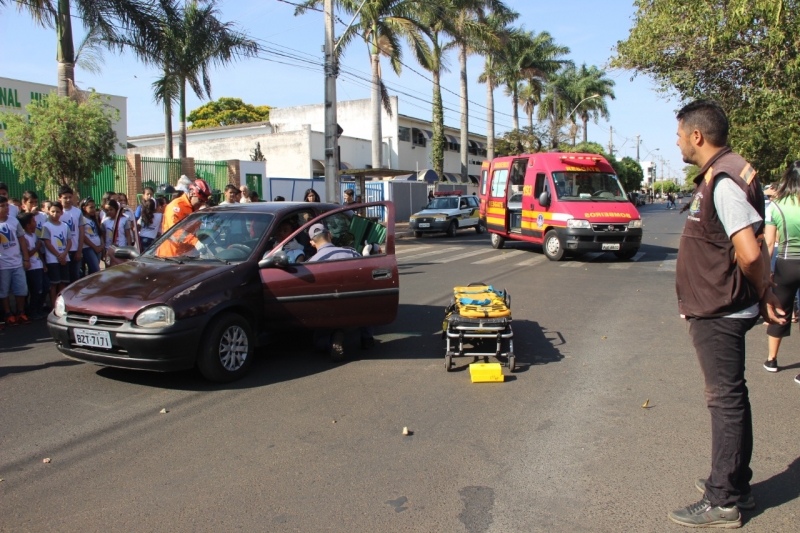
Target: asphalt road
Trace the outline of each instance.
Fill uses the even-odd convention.
[[[709,473],[710,425],[702,393],[702,379],[684,324],[677,315],[673,272],[683,217],[660,206],[644,206],[645,243],[635,261],[620,263],[610,253],[554,263],[545,260],[538,246],[513,244],[501,251],[491,249],[488,236],[465,231],[454,239],[439,236],[402,240],[397,249],[401,274],[401,310],[396,324],[377,329],[379,344],[371,351],[359,351],[355,335],[348,338],[348,362],[334,365],[312,351],[306,335],[292,334],[260,352],[251,376],[225,387],[207,383],[196,373],[158,374],[102,368],[65,359],[52,346],[43,323],[7,329],[0,342],[0,531],[202,531],[471,532],[681,531],[666,519],[666,512],[699,500],[693,481]],[[784,343],[779,361],[789,369],[770,375],[760,367],[767,351],[763,325],[748,335],[748,366],[756,439],[754,492],[757,510],[745,513],[746,531],[795,532],[800,518],[800,460],[797,449],[800,389],[792,379],[800,370],[797,333]],[[441,323],[452,286],[482,280],[511,292],[518,371],[501,384],[471,384],[467,367],[472,358],[458,359],[456,371],[445,373]]]

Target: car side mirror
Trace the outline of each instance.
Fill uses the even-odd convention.
[[[118,259],[128,260],[137,259],[140,255],[139,253],[134,247],[126,246],[115,249],[114,253],[114,257]]]
[[[544,207],[549,207],[550,203],[550,196],[548,192],[547,191],[543,191],[539,196],[539,204]]]
[[[289,267],[289,257],[285,252],[281,250],[276,252],[261,260],[258,264],[259,268],[263,269],[266,268],[279,268],[283,269]]]

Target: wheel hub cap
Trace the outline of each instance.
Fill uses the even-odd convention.
[[[242,328],[238,326],[230,326],[223,334],[220,340],[219,351],[220,360],[224,368],[229,371],[235,371],[242,367],[248,355],[249,347],[247,336]]]
[[[559,242],[557,238],[552,238],[547,241],[547,248],[548,252],[552,255],[555,255],[559,250],[559,246],[560,248]]]

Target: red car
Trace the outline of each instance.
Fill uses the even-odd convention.
[[[185,369],[197,365],[206,378],[216,381],[232,381],[245,375],[252,361],[254,348],[266,343],[271,333],[297,327],[332,330],[392,323],[396,317],[399,298],[399,281],[394,242],[394,206],[390,201],[344,207],[330,204],[277,202],[227,205],[198,211],[171,229],[141,255],[133,248],[117,249],[116,257],[127,261],[72,283],[57,299],[47,325],[59,351],[73,359],[109,366],[163,371]],[[311,224],[322,223],[329,231],[334,245],[365,252],[350,258],[312,262],[293,262],[299,255],[309,259],[315,254],[307,233]],[[358,214],[370,206],[385,207],[388,223],[386,227]]]

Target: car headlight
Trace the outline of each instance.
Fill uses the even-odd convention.
[[[631,220],[628,225],[629,228],[642,228],[642,222],[641,218],[636,220]]]
[[[567,227],[577,229],[591,229],[591,225],[588,220],[575,219],[571,219],[567,221]]]
[[[437,222],[443,222],[447,220],[447,217],[445,216],[438,216],[433,219]]]
[[[56,299],[53,310],[53,312],[56,317],[60,317],[64,316],[66,312],[65,303],[63,296],[59,295]]]
[[[135,323],[138,327],[152,328],[160,328],[170,326],[175,323],[175,314],[172,308],[165,305],[151,307],[141,312],[136,316]]]

